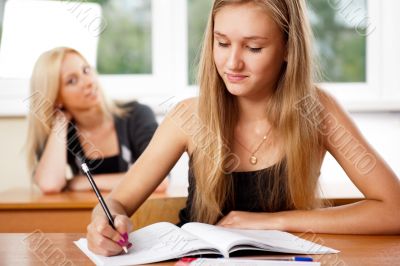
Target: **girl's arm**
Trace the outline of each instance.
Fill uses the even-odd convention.
[[[128,215],[132,215],[136,210],[158,186],[164,179],[181,156],[187,149],[188,141],[190,137],[184,130],[183,124],[185,121],[185,117],[189,117],[194,109],[194,100],[190,99],[182,102],[175,107],[165,118],[156,131],[153,137],[145,150],[128,171],[126,175],[116,187],[112,191],[109,198],[113,199],[121,203],[124,207]]]
[[[142,154],[150,142],[158,126],[155,115],[151,108],[146,105],[137,102],[133,105],[134,107],[132,112],[130,115],[128,122],[129,133],[128,136],[131,149],[131,152],[136,155]],[[156,188],[155,192],[165,192],[167,188],[169,183],[166,177],[161,184]]]
[[[126,173],[113,173],[109,174],[104,174],[94,175],[94,181],[95,181],[98,188],[103,191],[108,191],[112,190],[112,188],[116,186],[117,183],[121,181],[121,180],[125,174]],[[73,191],[88,191],[92,190],[92,188],[86,176],[82,175],[78,175],[68,182],[68,188]]]
[[[157,129],[151,141],[143,153],[131,167],[127,173],[113,190],[106,200],[111,213],[118,216],[115,219],[116,232],[109,225],[100,205],[96,206],[92,214],[92,222],[89,224],[87,236],[89,249],[98,254],[107,256],[117,254],[123,250],[118,243],[122,236],[131,230],[132,226],[129,218],[158,186],[169,172],[185,150],[187,150],[189,135],[187,135],[183,129],[183,123],[186,121],[184,117],[189,117],[193,108],[193,100],[186,100],[173,109],[165,118],[161,125]],[[181,115],[180,109],[189,111]]]
[[[109,174],[100,174],[94,176],[95,181],[98,188],[103,191],[109,191],[113,189],[121,180],[126,173],[113,173]],[[68,188],[73,191],[88,191],[93,190],[86,176],[79,175],[74,177],[71,181],[68,182]],[[156,189],[155,192],[165,192],[167,188],[168,184],[168,180],[166,177]]]
[[[69,115],[62,112],[58,111],[52,128],[46,143],[43,153],[42,153],[34,173],[34,179],[43,193],[55,193],[60,192],[66,186],[67,182],[65,177],[67,161],[67,134]]]
[[[311,210],[300,210],[271,213],[232,212],[221,220],[219,224],[224,226],[266,229],[275,229],[298,232],[311,231],[318,233],[363,234],[400,234],[400,180],[374,149],[369,145],[348,115],[331,96],[321,92],[321,101],[326,117],[324,121],[324,143],[326,150],[330,152],[344,170],[351,180],[364,195],[365,199],[359,202],[342,206]]]

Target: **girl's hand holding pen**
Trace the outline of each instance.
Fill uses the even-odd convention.
[[[123,252],[124,248],[129,249],[132,245],[128,239],[128,235],[132,228],[132,223],[128,216],[122,215],[116,215],[114,218],[114,223],[116,230],[113,229],[108,220],[106,216],[98,216],[94,218],[87,228],[87,232],[88,248],[92,251],[98,254],[105,256],[110,256],[117,255]]]
[[[94,252],[101,255],[108,256],[117,255],[123,251],[128,254],[128,250],[132,245],[128,240],[128,234],[132,229],[132,224],[129,218],[125,215],[112,215],[97,186],[90,173],[88,166],[84,162],[81,166],[83,171],[86,175],[95,193],[104,212],[105,216],[98,214],[93,218],[91,223],[87,226],[87,232],[88,248]]]

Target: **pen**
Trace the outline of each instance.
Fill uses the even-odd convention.
[[[82,166],[82,169],[86,175],[98,199],[108,219],[110,225],[115,231],[116,229],[116,228],[114,224],[114,220],[102,196],[97,186],[92,177],[88,167],[86,164],[87,163],[82,163],[81,168]],[[128,253],[128,250],[126,246],[124,246],[122,247],[125,253]]]
[[[312,262],[314,258],[310,257],[297,256],[281,257],[276,256],[269,257],[265,257],[259,256],[261,257],[244,258],[246,257],[242,258],[238,257],[239,258],[231,258],[234,259],[244,259],[261,260],[265,260],[282,261],[287,261]]]
[[[209,262],[214,261],[215,263],[230,260],[233,264],[234,262],[239,263],[249,263],[257,261],[286,261],[307,262],[313,262],[313,258],[311,257],[292,256],[292,257],[255,257],[249,258],[244,257],[228,258],[230,259],[224,258],[208,258],[210,259],[204,258],[188,257],[184,257],[179,260],[180,263],[176,265],[188,265],[193,262],[201,263],[199,264],[200,266],[202,262]]]

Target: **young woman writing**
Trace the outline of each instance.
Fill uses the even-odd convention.
[[[96,253],[108,256],[122,252],[121,245],[125,245],[122,235],[133,229],[129,218],[151,193],[184,152],[188,152],[190,159],[190,169],[187,207],[180,212],[181,224],[190,221],[196,221],[234,228],[273,229],[298,232],[311,230],[316,233],[369,234],[400,233],[400,182],[391,169],[366,141],[348,115],[332,97],[317,87],[313,79],[313,69],[310,44],[311,31],[306,14],[305,0],[277,0],[216,0],[213,5],[205,35],[198,76],[200,91],[199,97],[181,102],[164,119],[146,150],[130,169],[122,181],[112,192],[107,201],[115,218],[116,231],[109,226],[101,208],[96,206],[87,234],[89,248]],[[318,199],[317,183],[323,158],[327,151],[332,154],[352,181],[365,196],[365,200],[344,206],[323,208]],[[340,132],[346,139],[345,145],[337,140]],[[150,166],[157,160],[157,167]]]

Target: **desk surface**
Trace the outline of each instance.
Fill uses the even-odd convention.
[[[98,202],[95,194],[93,191],[83,192],[79,192],[67,191],[62,193],[52,194],[44,194],[35,188],[15,188],[0,192],[0,209],[11,209],[15,210],[20,209],[70,209],[93,208]],[[176,197],[165,193],[153,193],[149,199],[165,198]],[[103,197],[106,197],[108,193],[102,192]]]
[[[48,195],[43,195],[38,189],[20,188],[16,188],[0,192],[0,233],[28,233],[33,231],[39,229],[47,233],[82,233],[86,232],[86,228],[90,221],[92,209],[98,202],[94,192],[66,192]],[[168,221],[174,223],[178,222],[178,211],[185,206],[186,198],[173,193],[153,193],[140,207],[131,218],[133,223],[139,228],[158,221]],[[104,197],[108,194],[104,192]]]
[[[45,233],[38,232],[29,234],[10,234],[6,233],[0,234],[0,265],[44,265],[42,264],[53,265],[56,261],[58,265],[92,265],[91,262],[72,242],[84,236],[84,234],[67,233]],[[347,235],[333,235],[321,234],[315,235],[309,234],[300,236],[306,239],[340,250],[341,252],[337,254],[313,256],[316,261],[320,261],[322,265],[381,265],[398,265],[400,258],[400,236],[369,236]],[[151,265],[174,265],[175,262],[170,261]],[[70,260],[70,264],[66,263]]]
[[[96,196],[93,191],[83,192],[78,192],[68,191],[61,193],[43,195],[38,188],[13,188],[0,192],[0,210],[26,210],[33,209],[31,210],[46,209],[72,209],[93,208],[98,202]],[[187,196],[181,191],[175,191],[170,188],[168,193],[154,193],[148,198],[151,199],[182,198]],[[346,198],[330,198],[328,199],[334,206],[352,203],[361,199],[362,198],[355,198],[350,197]],[[102,193],[105,198],[108,193]]]
[[[90,220],[92,209],[98,202],[95,195],[92,191],[86,192],[73,192],[69,191],[61,193],[48,195],[44,195],[36,188],[15,188],[0,192],[0,221],[7,220],[7,222],[0,222],[0,233],[28,233],[33,231],[39,229],[47,233],[82,233],[86,232],[86,227]],[[164,221],[168,221],[174,223],[178,222],[178,212],[186,205],[186,198],[182,190],[170,188],[167,193],[153,193],[140,207],[131,218],[133,223],[139,228],[155,222]],[[341,199],[331,199],[333,205],[340,205],[350,203],[360,199],[350,198],[343,198]],[[104,192],[104,197],[108,194]]]

